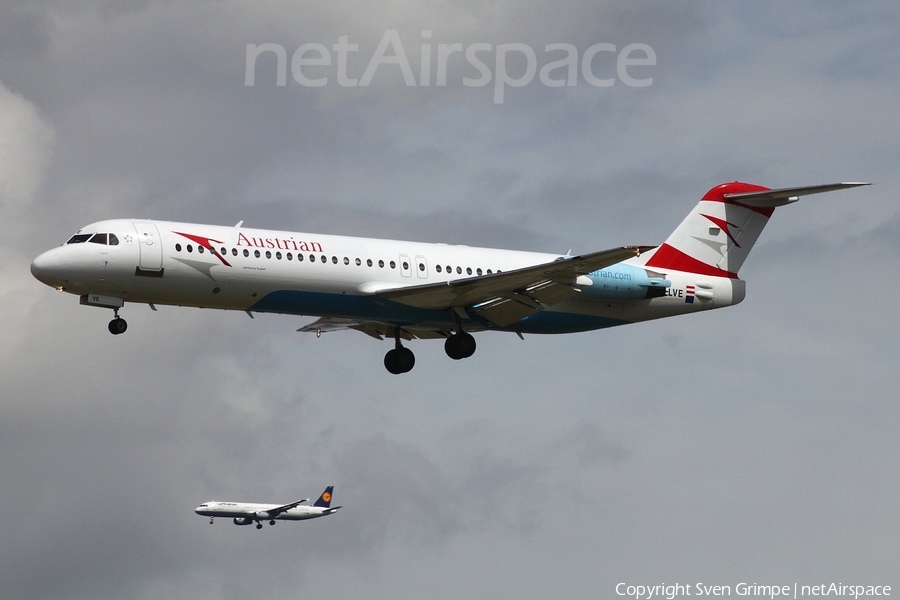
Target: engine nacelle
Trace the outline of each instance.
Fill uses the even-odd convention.
[[[618,264],[607,268],[596,271],[579,278],[579,284],[586,278],[590,281],[590,285],[580,285],[581,292],[580,297],[603,301],[622,301],[646,299],[664,296],[666,290],[672,283],[665,279],[665,275],[642,268],[629,265]]]
[[[234,518],[232,522],[236,525],[250,525],[254,523],[254,520],[250,518],[242,517],[238,517],[240,518]]]

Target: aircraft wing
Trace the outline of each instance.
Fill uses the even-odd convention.
[[[509,325],[527,316],[566,299],[579,291],[575,281],[578,277],[612,265],[650,250],[654,246],[628,246],[572,257],[565,257],[549,262],[520,269],[445,282],[384,290],[376,293],[383,298],[418,308],[437,309],[461,309],[472,312],[501,327]]]
[[[270,517],[274,517],[280,514],[298,506],[303,503],[309,501],[309,498],[307,498],[302,500],[294,502],[265,511]]]

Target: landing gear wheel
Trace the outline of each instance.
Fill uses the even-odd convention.
[[[257,523],[256,528],[258,529],[262,529],[263,527],[262,523]]]
[[[274,520],[270,520],[269,523],[270,526],[274,526],[276,523],[276,521]]]
[[[415,358],[413,352],[401,345],[401,335],[400,328],[395,328],[394,333],[395,347],[386,353],[384,360],[385,367],[391,374],[400,374],[408,372],[415,366]]]
[[[415,357],[412,351],[407,348],[401,347],[393,349],[386,353],[384,360],[385,367],[391,374],[400,374],[408,372],[415,366]]]
[[[127,323],[123,318],[117,317],[109,322],[108,327],[109,332],[114,335],[118,335],[124,333],[127,328]]]
[[[475,339],[472,335],[465,332],[460,332],[447,338],[445,342],[445,352],[451,359],[458,360],[469,357],[474,354],[476,347]]]

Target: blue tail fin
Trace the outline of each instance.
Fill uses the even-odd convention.
[[[320,496],[314,504],[314,506],[319,507],[329,508],[332,498],[333,486],[328,486],[325,490]]]

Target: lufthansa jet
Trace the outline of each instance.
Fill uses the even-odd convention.
[[[329,485],[312,506],[304,505],[309,498],[283,505],[269,504],[259,504],[211,501],[200,505],[194,510],[197,514],[211,518],[209,523],[213,525],[215,517],[232,518],[235,525],[249,525],[255,523],[257,529],[263,528],[262,521],[268,520],[270,525],[275,525],[276,520],[305,520],[330,515],[337,511],[342,506],[330,507],[334,487]]]
[[[665,242],[656,246],[627,246],[578,255],[541,253],[427,243],[245,228],[134,219],[107,220],[84,226],[63,244],[36,257],[30,266],[34,276],[48,286],[79,296],[81,304],[114,310],[109,332],[123,334],[128,326],[118,312],[127,303],[183,306],[257,312],[314,316],[319,318],[297,331],[317,333],[351,329],[394,343],[383,359],[386,369],[395,375],[412,370],[416,357],[402,342],[414,339],[443,339],[446,355],[457,360],[472,356],[476,348],[474,332],[496,330],[522,334],[553,334],[586,331],[735,305],[745,298],[745,283],[737,274],[776,207],[793,203],[802,196],[868,184],[846,183],[777,189],[733,181],[711,188]]]

